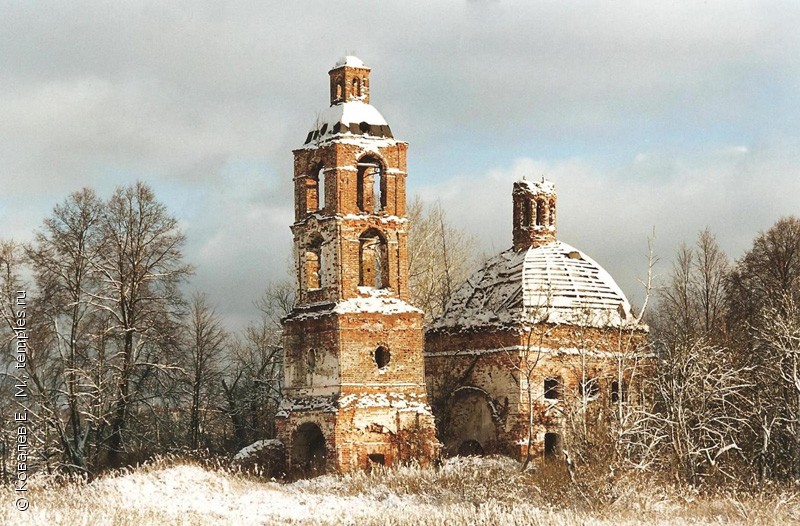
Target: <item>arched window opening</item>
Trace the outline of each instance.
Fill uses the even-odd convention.
[[[359,97],[361,93],[360,85],[360,81],[357,77],[352,80],[352,89],[353,97]]]
[[[383,166],[377,158],[368,156],[361,159],[357,164],[357,205],[360,211],[367,213],[378,213],[386,207],[386,185]]]
[[[305,179],[305,199],[306,211],[310,213],[320,210],[324,207],[324,166],[320,163],[318,163],[310,169],[309,174]]]
[[[374,359],[376,364],[379,369],[382,369],[388,366],[391,357],[390,352],[388,348],[384,346],[378,346],[374,353]]]
[[[304,269],[306,290],[318,290],[322,288],[323,284],[323,270],[321,250],[322,246],[322,240],[319,237],[310,244],[305,253],[304,262]]]
[[[549,225],[551,226],[555,226],[556,214],[556,212],[555,201],[551,200],[549,204]]]
[[[360,244],[359,255],[360,266],[359,281],[360,286],[372,287],[380,289],[388,287],[388,280],[387,269],[388,271],[387,245],[385,240],[379,232],[375,230],[369,230],[360,236],[359,240]]]
[[[341,100],[343,96],[343,92],[344,90],[343,85],[340,81],[340,83],[337,83],[336,90],[336,98],[337,100]]]
[[[308,368],[309,372],[313,373],[316,369],[317,363],[317,352],[315,348],[311,348],[307,351],[306,358],[306,364]]]
[[[560,383],[558,378],[549,377],[544,379],[544,398],[548,400],[557,400],[561,398],[561,395],[559,385]]]
[[[627,389],[627,385],[623,382],[621,386],[617,380],[611,382],[611,403],[617,403],[621,400],[623,402],[627,402],[628,394]]]
[[[523,211],[522,226],[527,227],[531,226],[532,222],[532,206],[531,201],[526,199],[523,203]]]
[[[317,199],[317,209],[321,211],[325,208],[325,180],[324,167],[321,165],[319,165],[315,176]]]
[[[544,201],[537,201],[536,218],[536,226],[540,226],[544,225],[546,207]]]

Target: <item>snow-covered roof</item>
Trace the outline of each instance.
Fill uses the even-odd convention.
[[[372,313],[387,314],[422,313],[419,309],[394,296],[392,291],[388,289],[379,289],[359,286],[358,291],[360,296],[336,302],[327,302],[307,305],[296,308],[290,316],[292,320],[313,318],[335,314],[363,314]]]
[[[392,295],[392,292],[387,289],[377,289],[370,287],[358,287],[359,292],[362,296],[338,302],[332,311],[339,314],[360,313],[378,313],[387,314],[412,313],[422,313],[419,309]]]
[[[354,100],[333,105],[327,108],[320,113],[314,125],[309,132],[305,143],[307,144],[313,141],[324,141],[340,135],[355,135],[385,138],[391,138],[392,134],[387,122],[375,107],[362,101]]]
[[[553,182],[542,179],[540,182],[525,180],[527,179],[521,179],[516,182],[516,185],[525,189],[531,194],[550,194],[555,195],[555,186]]]
[[[443,314],[430,326],[429,330],[464,329],[525,325],[536,323],[552,323],[602,327],[627,325],[635,322],[628,300],[610,275],[597,263],[584,253],[563,242],[557,241],[517,252],[512,249],[505,251],[488,261],[486,265],[467,280],[463,286],[455,292]]]
[[[363,61],[357,57],[351,55],[347,55],[337,60],[335,67],[347,66],[352,67],[363,68],[370,69],[365,66]]]

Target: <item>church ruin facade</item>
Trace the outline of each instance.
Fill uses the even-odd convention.
[[[557,239],[556,219],[557,199],[554,185],[544,179],[540,182],[518,181],[513,185],[513,246],[491,259],[454,293],[443,314],[427,328],[425,350],[426,380],[445,454],[500,453],[519,459],[559,456],[570,418],[612,414],[629,401],[642,368],[647,329],[637,321],[623,292],[604,269],[584,253]]]
[[[293,472],[347,471],[414,460],[424,464],[440,454],[424,381],[422,312],[408,303],[408,259],[406,205],[406,143],[395,139],[387,122],[370,102],[370,69],[355,57],[344,57],[330,72],[330,107],[321,113],[302,146],[294,151],[294,187],[295,219],[293,225],[296,296],[296,305],[284,321],[284,377],[283,398],[277,418],[277,433],[286,448],[288,469]]]

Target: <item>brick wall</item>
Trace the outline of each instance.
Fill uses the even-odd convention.
[[[533,413],[533,449],[539,455],[544,447],[545,432],[563,433],[561,416],[565,404],[572,403],[580,396],[580,382],[583,376],[593,384],[586,389],[598,389],[590,404],[611,404],[612,383],[618,380],[620,353],[642,352],[647,339],[643,330],[625,331],[609,328],[540,325],[528,331],[509,328],[466,331],[430,331],[426,334],[425,353],[426,384],[445,454],[456,454],[466,440],[478,440],[486,453],[502,453],[521,459],[526,455],[529,417]],[[545,399],[545,379],[558,379],[559,400]],[[630,391],[636,386],[631,377],[632,369],[622,368],[623,384]],[[643,358],[638,374],[643,375],[649,365],[649,358]],[[638,392],[624,395],[631,397],[638,396]],[[530,366],[530,390],[527,386]]]

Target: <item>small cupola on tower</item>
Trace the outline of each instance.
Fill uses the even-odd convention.
[[[512,195],[513,199],[513,245],[515,252],[544,245],[556,241],[556,209],[557,197],[554,184],[542,178],[542,182],[532,182],[524,179],[514,183]]]
[[[338,60],[334,68],[329,71],[330,81],[330,102],[332,106],[338,104],[353,101],[359,101],[369,104],[369,82],[370,68],[365,65],[361,60],[354,56],[345,56]]]

